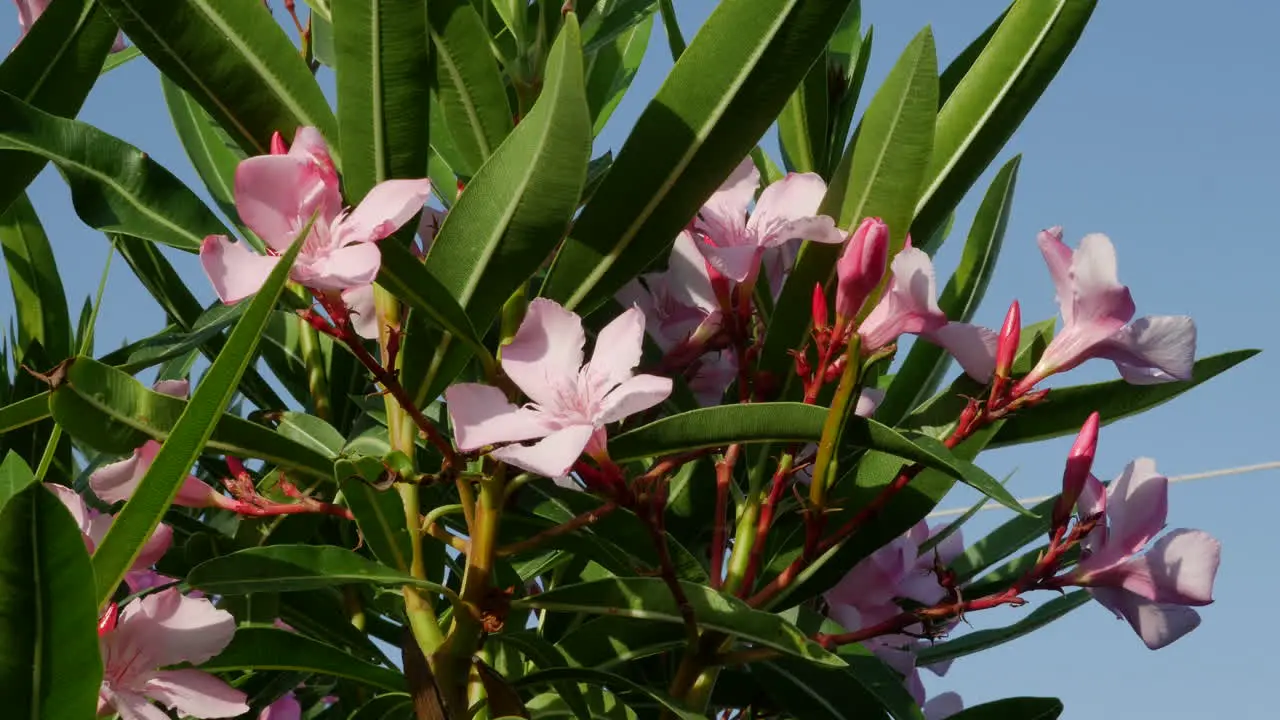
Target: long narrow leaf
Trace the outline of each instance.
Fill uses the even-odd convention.
[[[0,217],[0,245],[8,270],[18,322],[18,347],[24,348],[33,341],[41,345],[49,359],[58,361],[71,355],[72,331],[65,293],[49,240],[32,205],[25,194],[21,194]]]

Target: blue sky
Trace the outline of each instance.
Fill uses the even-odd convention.
[[[1198,321],[1200,356],[1246,347],[1263,348],[1264,354],[1168,405],[1103,430],[1095,472],[1109,480],[1134,456],[1154,456],[1163,472],[1173,475],[1280,459],[1274,433],[1280,386],[1271,380],[1279,347],[1273,309],[1280,308],[1272,169],[1280,164],[1280,103],[1274,92],[1273,28],[1280,26],[1280,6],[1228,1],[1212,8],[1180,0],[1156,5],[1132,2],[1101,2],[1077,50],[995,165],[1019,152],[1024,156],[1003,256],[977,321],[997,328],[1010,298],[1019,298],[1027,322],[1054,315],[1052,288],[1034,242],[1038,229],[1061,223],[1071,245],[1087,232],[1107,232],[1117,246],[1122,281],[1131,287],[1140,314],[1190,314]],[[1280,643],[1280,628],[1268,612],[1280,586],[1266,559],[1276,543],[1265,529],[1280,496],[1276,471],[1172,487],[1169,526],[1204,528],[1225,546],[1214,605],[1203,609],[1204,625],[1162,652],[1149,652],[1126,625],[1093,603],[1032,636],[956,663],[946,679],[925,678],[932,692],[955,689],[971,704],[1013,695],[1055,695],[1065,700],[1067,718],[1271,718],[1261,685],[1274,676],[1269,644]],[[80,118],[137,145],[194,188],[201,187],[171,128],[154,69],[137,60],[105,78],[94,90]],[[1006,0],[918,0],[909,3],[866,0],[862,22],[876,25],[875,45],[863,105],[912,35],[928,23],[934,30],[943,66],[1000,12]],[[107,249],[104,237],[79,223],[60,177],[46,170],[29,191],[52,240],[74,312],[95,289]],[[115,263],[99,327],[99,352],[159,330],[163,316],[122,262]],[[1010,487],[1020,495],[1046,495],[1057,487],[1069,439],[985,454],[980,461],[997,478],[1017,468]],[[631,122],[652,96],[671,64],[660,27],[636,83],[600,139],[596,153],[620,145]],[[957,215],[951,244],[939,254],[939,276],[950,273],[988,173]],[[682,25],[690,38],[715,4],[710,0],[677,0]],[[214,299],[193,256],[169,252],[200,299]],[[1114,367],[1100,360],[1070,373],[1070,384],[1115,378]],[[1030,608],[992,611],[969,619],[978,627],[1008,624]],[[975,538],[1007,517],[990,511],[965,528]],[[13,311],[7,276],[0,276],[0,318],[6,321]],[[18,29],[12,15],[0,23],[0,47],[10,47]],[[971,498],[957,492],[943,506],[967,505]],[[771,136],[764,143],[777,157]]]

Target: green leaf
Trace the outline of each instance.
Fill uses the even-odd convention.
[[[457,157],[449,160],[463,163],[454,167],[461,175],[471,177],[513,129],[513,119],[501,73],[490,47],[489,34],[477,10],[466,0],[432,0],[428,5],[430,31],[436,52],[435,65],[435,88],[448,132],[452,138]]]
[[[1064,710],[1063,702],[1055,698],[1029,697],[1016,697],[990,702],[964,709],[959,713],[949,716],[953,720],[1056,720]]]
[[[374,665],[329,645],[296,633],[272,627],[241,626],[236,631],[230,642],[221,653],[199,666],[202,671],[213,672],[244,670],[279,670],[303,672],[349,679],[385,690],[404,691],[404,679],[398,671]]]
[[[243,237],[261,251],[264,245],[241,221],[235,203],[234,185],[235,171],[238,165],[246,156],[225,131],[216,125],[212,117],[183,90],[166,77],[161,75],[161,87],[170,116],[187,155],[209,193],[227,218],[237,225]]]
[[[277,430],[280,435],[295,441],[330,459],[336,459],[345,442],[342,434],[322,419],[300,412],[283,412]]]
[[[945,316],[955,322],[969,322],[979,306],[994,271],[1008,222],[1021,156],[1016,156],[999,171],[989,187],[977,212],[962,254],[959,266],[943,290],[938,303]],[[915,342],[876,413],[876,417],[887,424],[895,425],[911,410],[933,393],[951,363],[951,356],[940,346],[927,342]]]
[[[109,54],[102,66],[100,76],[105,74],[143,55],[135,46],[129,46],[123,50]]]
[[[59,361],[71,355],[72,329],[64,290],[51,246],[34,208],[25,194],[20,194],[0,217],[0,244],[8,270],[18,323],[18,346],[24,348],[34,341],[40,344],[50,360]]]
[[[647,51],[653,25],[654,0],[633,1],[630,6],[647,7],[637,20],[605,42],[598,40],[607,35],[605,22],[586,43],[584,51],[588,58],[585,70],[587,99],[594,134],[599,135],[630,86]],[[620,17],[624,14],[616,11],[607,18]],[[615,8],[628,3],[614,3]],[[598,49],[591,47],[600,41]]]
[[[1038,607],[1016,623],[1002,628],[974,631],[953,640],[935,644],[920,650],[917,656],[918,665],[925,666],[951,660],[1003,644],[1041,628],[1088,602],[1091,598],[1087,590],[1080,589],[1053,599]]]
[[[12,454],[0,468],[0,485],[8,474],[10,483],[25,484],[25,488],[9,499],[0,512],[0,648],[0,687],[5,688],[5,712],[12,717],[51,720],[94,717],[102,675],[102,664],[96,636],[97,613],[93,599],[94,575],[77,522],[54,494],[30,479],[30,471]]]
[[[603,0],[594,5],[588,13],[579,8],[578,13],[585,17],[583,24],[584,54],[590,55],[599,51],[611,44],[618,38],[630,32],[640,25],[650,21],[657,8],[657,0]]]
[[[554,646],[531,631],[507,632],[490,635],[486,642],[513,648],[540,669],[547,669],[568,666],[564,655]],[[577,684],[572,682],[560,682],[553,686],[580,720],[589,720],[591,712]]]
[[[272,545],[246,549],[204,562],[192,569],[186,580],[190,586],[215,594],[245,594],[267,590],[278,592],[300,591],[356,583],[364,583],[382,586],[413,586],[451,597],[452,591],[437,584],[415,578],[363,557],[347,549],[334,546],[296,545]]]
[[[407,693],[395,693],[376,696],[358,708],[349,716],[346,720],[408,720],[415,717],[413,710],[413,701]]]
[[[923,715],[903,685],[902,679],[866,650],[857,645],[857,651],[841,651],[840,656],[851,664],[845,668],[830,668],[786,658],[752,664],[750,668],[753,676],[758,679],[771,699],[794,717],[809,720],[845,720],[870,717],[881,708],[897,720],[923,720]]]
[[[252,300],[219,355],[204,374],[202,380],[131,497],[117,515],[110,529],[96,549],[93,559],[98,585],[97,603],[100,607],[110,600],[118,584],[176,496],[191,468],[215,432],[218,422],[231,400],[271,316],[272,311],[283,290],[294,261],[303,243],[296,238]],[[301,235],[310,231],[309,222]]]
[[[881,217],[888,225],[892,239],[891,256],[902,248],[932,147],[937,98],[936,57],[932,33],[926,27],[910,42],[869,104],[857,133],[857,140],[834,173],[819,212],[835,218],[839,227],[851,228],[867,217]],[[787,351],[802,346],[811,325],[811,299],[815,283],[830,287],[841,246],[807,242],[803,244],[772,316],[761,359],[762,366],[790,379],[791,373],[783,373],[791,361]]]
[[[1052,389],[1044,403],[1015,414],[991,443],[992,448],[1032,442],[1076,433],[1091,412],[1100,412],[1103,426],[1161,405],[1258,354],[1261,350],[1245,349],[1220,354],[1195,361],[1191,380],[1150,385],[1132,385],[1122,380],[1078,386]]]
[[[277,131],[289,138],[299,126],[314,126],[326,137],[337,162],[337,122],[314,78],[283,30],[259,0],[187,0],[178,4],[167,0],[98,0],[134,44],[169,78],[203,107],[248,155],[269,154],[272,134]]]
[[[73,117],[78,113],[97,78],[116,35],[115,22],[92,0],[57,0],[51,3],[17,45],[0,64],[0,90],[54,115]],[[0,152],[0,166],[5,170],[0,176],[0,211],[6,208],[31,182],[45,165],[46,159],[39,156],[15,152]]]
[[[200,200],[175,177],[140,150],[87,124],[50,115],[7,94],[0,92],[0,149],[22,150],[42,156],[56,165],[71,188],[73,204],[82,220],[95,229],[120,232],[192,251],[196,250],[206,235],[228,233],[224,226]]]
[[[36,481],[31,470],[19,455],[9,450],[0,466],[0,513],[10,499]]]
[[[655,577],[637,578],[610,578],[555,588],[543,593],[515,600],[511,607],[521,609],[546,609],[553,612],[571,612],[639,618],[669,623],[683,623],[680,610],[665,582]],[[741,600],[717,592],[703,585],[681,582],[681,587],[692,608],[699,627],[735,636],[817,664],[840,667],[843,662],[810,640],[798,629],[777,615],[753,609]]]
[[[587,110],[576,16],[569,14],[549,57],[544,87],[533,108],[472,179],[445,220],[425,259],[425,267],[465,307],[473,327],[482,333],[490,327],[508,297],[527,282],[559,243],[578,205],[590,157],[591,125]],[[421,400],[426,401],[457,376],[470,354],[466,348],[455,348],[448,336],[439,341]]]
[[[1022,516],[1012,518],[966,548],[965,552],[952,562],[950,568],[956,575],[957,582],[968,582],[984,570],[1014,553],[1048,531],[1050,514],[1057,498],[1051,498],[1037,504],[1031,511],[1039,517],[1033,518]]]
[[[127,374],[89,358],[75,358],[67,370],[67,380],[53,392],[48,404],[54,419],[76,438],[103,452],[126,454],[150,439],[167,442],[178,433],[180,422],[197,400],[186,401],[152,391]],[[327,479],[332,477],[333,462],[326,454],[261,425],[227,414],[210,417],[213,425],[209,439],[202,445],[210,452],[264,460],[272,464],[304,472],[313,477]]]
[[[565,682],[579,682],[607,688],[616,692],[624,690],[645,696],[664,708],[673,716],[685,720],[705,720],[705,716],[686,710],[681,704],[662,693],[649,688],[623,676],[590,668],[565,667],[545,669],[529,674],[513,683],[517,688]]]
[[[428,126],[431,49],[427,25],[427,9],[421,0],[335,0],[332,7],[336,57],[339,125],[344,160],[343,181],[348,199],[354,203],[381,181],[394,178],[424,178],[427,174],[429,145]]]
[[[911,231],[915,237],[929,237],[955,207],[1027,115],[1070,54],[1094,10],[1097,0],[1016,0],[998,28],[938,113],[935,147],[923,191],[916,206]]]
[[[16,429],[42,421],[50,416],[49,402],[50,394],[45,392],[0,408],[0,436]]]
[[[122,235],[113,237],[113,244],[129,265],[135,276],[162,308],[171,321],[190,334],[208,325],[204,309],[181,277],[155,244],[138,238]],[[247,398],[261,408],[283,408],[285,403],[254,368],[250,367],[245,371],[240,388]],[[209,338],[200,344],[201,353],[213,360],[225,345],[221,335]],[[288,367],[271,363],[272,370],[280,377],[288,377]],[[231,312],[243,312],[241,309],[227,309]],[[269,365],[273,357],[266,355]]]
[[[830,94],[828,72],[825,60],[813,64],[800,85],[788,100],[777,120],[779,141],[785,165],[791,172],[823,172],[827,166],[829,116],[831,112],[829,106]]]
[[[355,518],[363,537],[376,557],[386,565],[404,573],[410,573],[412,552],[411,538],[407,529],[403,502],[398,493],[391,490],[379,490],[370,485],[368,481],[379,479],[376,474],[371,479],[367,473],[380,473],[384,470],[382,462],[372,457],[359,457],[357,461],[341,460],[337,464],[336,473],[342,493]],[[359,469],[367,465],[373,466],[363,472]]]
[[[540,293],[584,315],[611,298],[614,292],[652,262],[667,253],[679,231],[720,184],[755,146],[811,65],[822,54],[850,0],[729,0],[719,3],[639,119],[615,161],[613,168],[583,211],[554,262]]]

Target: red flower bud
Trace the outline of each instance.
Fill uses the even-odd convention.
[[[98,636],[102,637],[115,629],[118,616],[118,605],[113,602],[108,605],[105,612],[99,620],[98,625]]]
[[[821,283],[815,283],[812,299],[812,312],[813,324],[815,328],[822,329],[828,327],[828,307],[825,292]]]
[[[1020,305],[1016,299],[1011,304],[1000,332],[996,355],[996,362],[991,391],[990,401],[993,405],[997,404],[1002,400],[1010,380],[1013,363],[1019,347],[1021,323],[1020,316]]]
[[[1074,506],[1083,490],[1090,473],[1096,452],[1100,420],[1099,412],[1094,412],[1088,418],[1082,427],[1069,454],[1064,472],[1062,493],[1054,506],[1051,519],[1052,527],[1056,529],[1064,527],[1069,520]]]
[[[850,236],[843,253],[837,264],[838,284],[836,298],[836,318],[853,318],[884,275],[889,249],[889,231],[887,225],[878,218],[866,218]]]
[[[807,352],[803,351],[794,351],[790,351],[794,358],[795,368],[796,375],[801,378],[806,379],[810,376],[812,369],[807,357]]]
[[[287,154],[288,148],[281,134],[278,131],[273,133],[270,143],[270,153],[273,155],[282,155]]]

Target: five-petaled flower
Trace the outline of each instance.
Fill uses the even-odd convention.
[[[830,217],[816,214],[826,190],[825,182],[815,173],[793,173],[770,185],[762,192],[749,216],[748,209],[760,184],[760,174],[748,156],[702,207],[693,225],[693,234],[700,250],[718,273],[735,282],[753,284],[758,274],[765,250],[782,247],[794,239],[835,244],[844,243],[845,237]]]
[[[950,322],[938,306],[936,277],[932,262],[927,254],[918,249],[906,247],[895,256],[891,264],[892,279],[887,291],[859,327],[864,355],[894,343],[901,334],[914,334],[946,349],[970,376],[982,382],[988,381],[994,371],[997,334],[989,329],[966,323]]]
[[[134,593],[171,582],[173,579],[155,572],[151,568],[165,554],[172,544],[173,531],[168,525],[159,524],[141,548],[136,559],[124,577],[125,584]],[[87,550],[92,553],[107,534],[114,520],[112,515],[101,513],[87,506],[83,499],[68,487],[52,483],[46,483],[45,487],[52,491],[69,511],[79,528]]]
[[[1119,283],[1115,250],[1108,237],[1101,234],[1086,235],[1075,252],[1064,244],[1060,226],[1039,233],[1038,243],[1050,271],[1064,323],[1063,329],[1055,336],[1032,371],[1015,386],[1014,394],[1021,394],[1048,376],[1070,370],[1091,357],[1112,359],[1124,380],[1137,385],[1191,379],[1194,364],[1196,331],[1193,320],[1185,316],[1147,316],[1132,321],[1136,309],[1128,288]]]
[[[251,157],[237,165],[235,177],[235,202],[242,221],[267,244],[269,255],[259,255],[246,244],[221,236],[207,236],[200,248],[201,263],[221,301],[229,305],[257,292],[284,253],[313,218],[313,222],[290,274],[291,279],[315,291],[341,291],[370,285],[380,269],[381,255],[375,242],[389,236],[421,211],[432,188],[429,179],[385,181],[374,187],[353,211],[344,211],[336,172],[324,141],[314,128],[301,127],[287,153]]]
[[[121,611],[115,627],[107,627],[99,634],[104,671],[99,697],[99,715],[117,711],[123,720],[167,720],[168,716],[150,702],[155,700],[183,714],[198,718],[224,718],[235,717],[249,711],[245,695],[214,675],[195,669],[160,670],[180,663],[201,664],[221,652],[230,641],[235,630],[235,621],[230,613],[215,608],[209,600],[184,596],[174,587],[132,601]]]
[[[540,298],[532,301],[514,338],[502,350],[501,369],[532,402],[524,407],[516,407],[497,387],[472,383],[455,384],[444,391],[459,450],[470,451],[499,443],[516,443],[537,439],[534,445],[509,444],[491,451],[491,456],[532,472],[552,478],[564,475],[584,451],[598,459],[606,456],[606,425],[659,404],[671,393],[671,379],[633,372],[641,357],[645,318],[639,308],[631,307],[602,329],[597,337],[591,361],[583,365],[585,335],[580,317],[552,301]]]
[[[1058,580],[1059,584],[1085,586],[1095,599],[1118,616],[1126,619],[1148,647],[1154,650],[1170,644],[1200,625],[1200,616],[1191,606],[1209,605],[1220,556],[1220,542],[1201,530],[1175,529],[1152,543],[1145,554],[1139,554],[1166,524],[1168,479],[1158,473],[1152,459],[1140,458],[1129,463],[1119,477],[1106,488],[1090,474],[1077,506],[1081,519],[1103,517],[1081,544],[1083,554],[1078,566]]]

